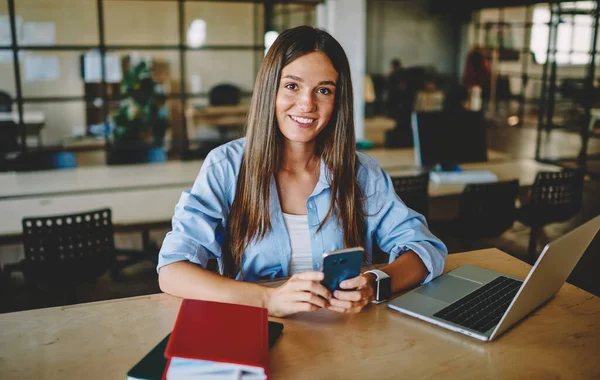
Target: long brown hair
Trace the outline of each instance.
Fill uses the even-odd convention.
[[[316,154],[321,158],[331,174],[330,183],[332,196],[328,212],[319,227],[319,231],[332,214],[342,227],[345,247],[363,246],[365,237],[365,215],[363,194],[355,178],[357,170],[353,116],[353,99],[349,63],[341,45],[328,32],[308,26],[300,26],[283,32],[272,45],[262,63],[256,81],[247,123],[245,152],[237,183],[235,197],[230,212],[222,254],[224,275],[234,278],[240,268],[243,253],[251,241],[262,239],[271,229],[271,218],[269,208],[271,185],[282,161],[283,137],[278,127],[275,112],[275,103],[282,69],[298,57],[313,52],[321,52],[329,58],[338,74],[338,80],[336,85],[334,110],[328,124],[316,138]]]

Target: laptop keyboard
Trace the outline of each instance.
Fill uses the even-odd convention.
[[[445,308],[434,314],[435,317],[448,321],[473,330],[483,333],[498,324],[523,282],[502,276],[498,278],[453,303]]]

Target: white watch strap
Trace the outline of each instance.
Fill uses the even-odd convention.
[[[376,299],[380,299],[380,287],[379,282],[382,278],[383,279],[391,277],[386,273],[380,270],[376,269],[372,270],[364,271],[363,275],[364,274],[370,273],[375,275],[376,277],[377,286],[375,292],[376,290]]]
[[[380,270],[376,269],[372,270],[369,270],[364,272],[364,274],[370,273],[375,274],[376,278],[377,282],[378,281],[381,279],[387,278],[390,277],[388,274]]]

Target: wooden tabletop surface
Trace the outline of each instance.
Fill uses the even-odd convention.
[[[385,304],[371,305],[357,315],[342,315],[326,310],[301,314],[283,319],[271,318],[285,324],[283,333],[270,352],[271,379],[398,379],[402,378],[487,379],[600,379],[600,299],[569,284],[565,284],[555,298],[492,342],[483,342],[440,328],[388,309]],[[4,314],[0,314],[0,371],[3,379],[124,379],[126,372],[171,330],[180,304],[180,299],[164,294]],[[445,270],[451,270],[462,264],[473,264],[522,278],[528,273],[530,266],[496,249],[486,250],[449,255]]]

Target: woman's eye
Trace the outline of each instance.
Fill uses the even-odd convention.
[[[293,83],[290,83],[285,85],[285,88],[292,90],[293,90],[297,89],[297,85]]]
[[[318,93],[324,95],[328,95],[332,93],[332,91],[330,89],[326,88],[320,88],[318,91]]]

